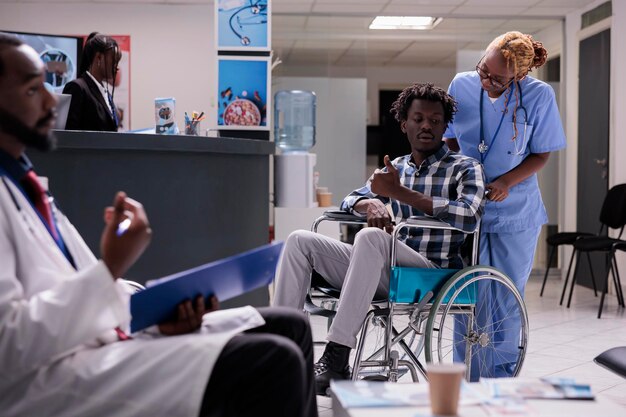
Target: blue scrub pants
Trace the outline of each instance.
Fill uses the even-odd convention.
[[[473,354],[471,365],[471,380],[476,381],[481,377],[511,377],[518,354],[520,328],[519,315],[511,315],[511,312],[520,311],[515,308],[515,299],[505,287],[498,283],[485,280],[479,282],[476,310],[477,314],[476,322],[479,329],[493,334],[492,347],[483,348]],[[538,238],[541,227],[516,232],[503,232],[495,233],[481,232],[479,260],[480,265],[489,265],[505,273],[514,283],[521,295],[524,296],[525,287],[531,271]],[[464,361],[465,353],[465,343],[459,343],[454,353],[454,361]],[[455,332],[456,336],[467,334],[463,318],[457,318]]]

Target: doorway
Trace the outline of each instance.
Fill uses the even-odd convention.
[[[599,218],[602,203],[608,190],[609,154],[610,90],[610,28],[580,41],[579,68],[578,154],[577,207],[577,231],[597,233],[600,227]],[[592,253],[591,257],[596,283],[600,284],[606,275],[606,260],[604,254]],[[581,258],[577,283],[591,288],[592,284],[588,263]]]

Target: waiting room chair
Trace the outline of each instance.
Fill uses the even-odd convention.
[[[615,185],[610,189],[604,202],[601,213],[601,220],[604,230],[608,232],[608,228],[620,230],[617,238],[612,238],[605,235],[583,236],[573,242],[574,251],[572,257],[576,256],[576,265],[570,286],[567,308],[570,307],[572,296],[578,273],[580,256],[584,252],[589,257],[590,252],[602,252],[606,254],[607,270],[597,318],[601,317],[605,296],[608,289],[609,275],[612,275],[619,306],[624,307],[624,302],[619,273],[615,256],[616,251],[626,251],[626,241],[621,239],[626,223],[626,184]],[[568,270],[561,298],[561,304],[568,284],[569,274]],[[590,262],[590,267],[593,281],[593,269]]]
[[[601,224],[598,232],[596,235],[586,232],[562,232],[554,234],[548,237],[546,241],[550,248],[550,253],[540,293],[540,297],[543,295],[551,264],[559,246],[564,245],[573,245],[578,239],[593,236],[601,236],[608,231],[608,227],[615,228],[619,228],[622,221],[622,217],[626,211],[626,184],[621,184],[613,187],[609,190],[605,198],[602,206],[599,220]],[[560,305],[562,305],[573,262],[577,251],[574,251],[570,259],[565,282],[560,301]],[[594,293],[597,297],[596,281],[593,271],[589,253],[587,253],[587,260],[590,268]]]
[[[594,362],[600,365],[626,379],[626,346],[621,346],[610,349],[602,353],[594,358]]]

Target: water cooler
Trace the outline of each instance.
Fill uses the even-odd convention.
[[[274,135],[277,148],[280,150],[280,154],[275,155],[274,163],[275,173],[275,206],[280,207],[317,207],[316,194],[314,178],[316,155],[307,151],[315,144],[315,114],[316,98],[314,93],[310,91],[294,90],[276,92],[274,99]]]

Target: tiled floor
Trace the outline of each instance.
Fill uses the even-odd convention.
[[[525,299],[529,318],[530,330],[528,349],[521,376],[538,377],[549,376],[567,376],[590,384],[598,397],[604,397],[624,406],[624,415],[626,415],[626,380],[593,363],[593,359],[596,355],[609,348],[626,345],[626,312],[618,306],[615,296],[607,296],[601,320],[596,318],[600,298],[593,297],[593,291],[580,286],[576,286],[571,309],[558,305],[562,282],[556,277],[550,277],[543,297],[539,297],[542,277],[532,276],[527,286]],[[319,317],[312,317],[312,324],[315,340],[324,340],[326,329],[326,322]],[[319,417],[333,417],[330,398],[318,396]],[[321,355],[323,347],[316,347],[317,357]]]

